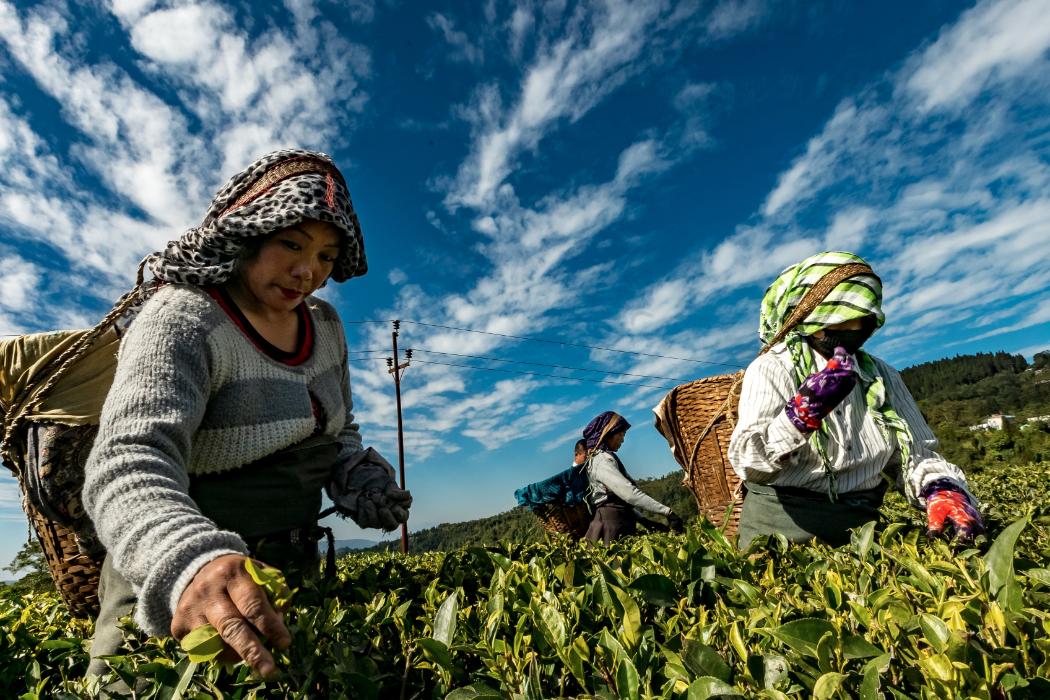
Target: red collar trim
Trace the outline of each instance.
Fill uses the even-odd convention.
[[[302,364],[311,357],[314,343],[314,334],[311,316],[304,302],[295,307],[300,322],[295,351],[288,352],[276,347],[264,338],[251,323],[224,288],[217,286],[210,286],[203,288],[219,305],[231,320],[248,339],[262,352],[272,359],[286,365],[295,366]]]

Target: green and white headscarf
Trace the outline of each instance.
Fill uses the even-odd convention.
[[[815,309],[789,332],[784,341],[791,355],[797,381],[800,385],[805,378],[816,371],[815,353],[803,338],[831,325],[869,316],[875,316],[877,329],[883,325],[885,318],[882,308],[882,282],[875,274],[852,277],[838,284]],[[822,252],[784,270],[767,289],[762,300],[758,335],[766,346],[772,341],[806,293],[830,270],[849,263],[867,264],[861,257],[848,252]],[[888,402],[884,382],[872,357],[862,349],[854,355],[862,372],[860,376],[867,407],[878,425],[888,437],[892,435],[900,446],[902,467],[907,468],[913,440],[907,425]],[[809,438],[822,459],[828,478],[829,494],[835,498],[835,483],[827,453],[828,431],[824,425]]]

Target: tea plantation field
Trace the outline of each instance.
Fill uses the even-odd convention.
[[[1033,464],[977,473],[970,479],[987,515],[990,537],[965,550],[926,540],[919,515],[896,497],[886,504],[887,523],[855,532],[851,546],[835,549],[764,541],[743,554],[709,523],[693,523],[686,534],[637,537],[605,549],[557,539],[537,544],[505,544],[404,557],[386,552],[353,555],[340,561],[338,581],[299,590],[288,615],[295,642],[282,661],[282,678],[265,684],[252,678],[245,667],[191,663],[172,640],[127,638],[125,654],[111,660],[114,672],[136,686],[138,698],[236,698],[333,697],[453,699],[587,697],[620,698],[1046,698],[1050,690],[1050,464]],[[0,698],[81,698],[98,689],[83,682],[91,623],[70,619],[54,593],[17,596],[0,592]]]

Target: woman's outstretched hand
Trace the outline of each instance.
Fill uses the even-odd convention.
[[[972,543],[976,535],[985,533],[985,528],[980,514],[971,502],[967,494],[954,483],[946,479],[939,479],[925,486],[921,493],[926,505],[928,526],[928,537],[932,539],[943,536],[950,539],[954,536],[960,543]]]
[[[785,412],[792,423],[802,432],[808,433],[818,429],[823,419],[850,394],[857,381],[852,358],[842,347],[835,349],[835,353],[824,369],[808,376],[802,383],[796,395],[789,399],[785,407]]]
[[[228,647],[219,660],[235,662],[242,659],[262,678],[272,677],[277,668],[273,657],[260,637],[265,638],[272,647],[284,650],[291,644],[291,637],[280,613],[273,608],[263,588],[256,584],[245,568],[246,556],[231,554],[214,559],[199,570],[181,596],[174,614],[171,627],[172,634],[178,641],[191,631],[202,625],[211,624]]]

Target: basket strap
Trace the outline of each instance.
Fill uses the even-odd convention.
[[[789,316],[786,322],[770,343],[764,346],[758,355],[763,354],[786,337],[788,333],[810,314],[836,286],[847,279],[864,274],[874,275],[873,270],[865,263],[849,263],[832,269],[820,278],[807,292]],[[743,378],[743,372],[740,372],[732,385],[724,402],[714,414],[710,421],[695,442],[686,464],[691,466],[701,443],[732,403],[738,397]],[[734,493],[734,498],[739,497]]]
[[[849,278],[865,274],[874,276],[874,272],[867,264],[859,263],[849,263],[832,269],[819,279],[807,292],[799,303],[793,310],[784,324],[771,341],[760,351],[759,355],[764,354],[773,346],[780,342],[823,301],[833,288],[842,282]]]

